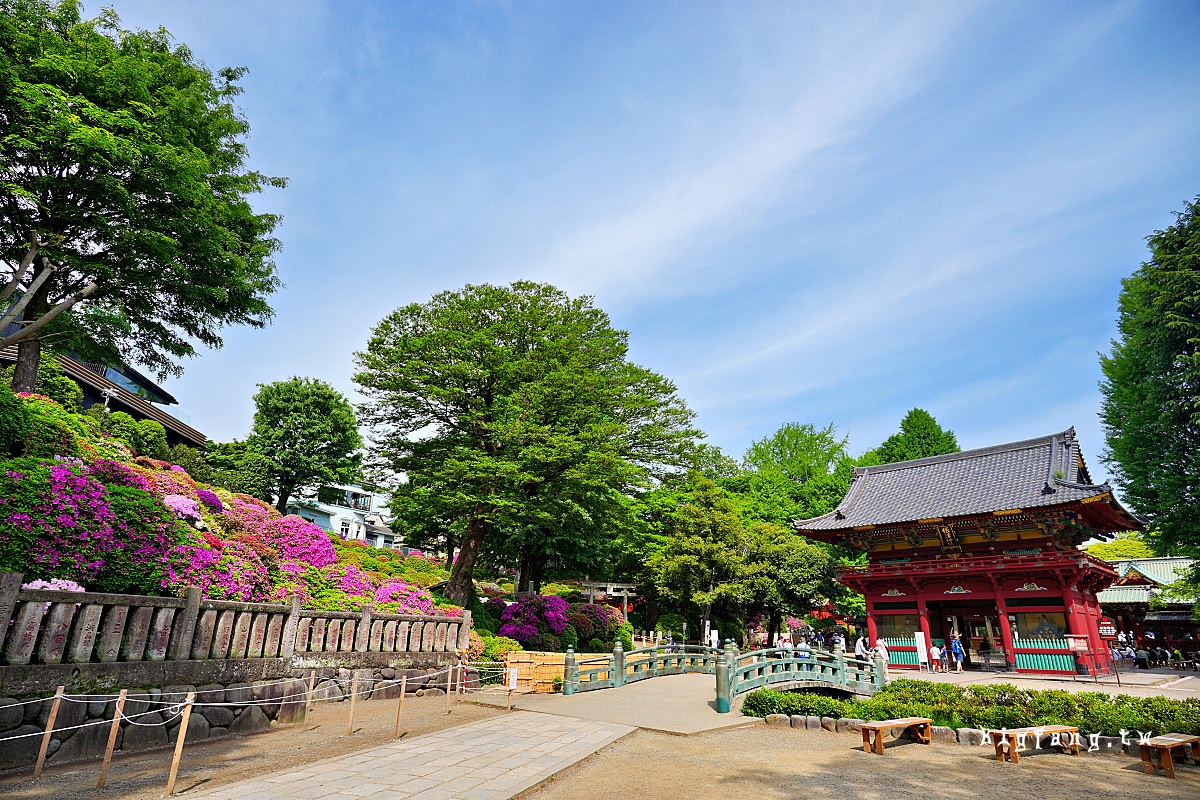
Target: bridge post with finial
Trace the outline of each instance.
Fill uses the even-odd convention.
[[[883,689],[886,683],[887,669],[887,665],[883,657],[882,653],[876,650],[874,657],[874,669],[872,679],[873,684],[877,690]]]
[[[842,639],[839,637],[835,639],[833,648],[834,664],[834,674],[833,678],[836,683],[847,684],[847,677],[845,653],[845,647]]]
[[[562,692],[563,695],[571,695],[575,693],[578,687],[578,672],[573,647],[569,646],[564,661],[564,672]]]
[[[625,654],[622,643],[619,637],[615,641],[612,658],[612,666],[610,675],[611,681],[613,687],[619,687],[624,684],[625,674]]]

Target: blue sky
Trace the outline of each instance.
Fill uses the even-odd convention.
[[[266,330],[228,329],[225,347],[188,361],[184,376],[165,385],[181,399],[180,413],[216,441],[247,433],[257,384],[299,375],[321,378],[352,395],[353,354],[388,311],[464,284],[534,279],[590,296],[630,335],[632,359],[675,380],[712,442],[734,457],[787,422],[836,423],[856,454],[881,442],[911,407],[927,408],[967,449],[1041,435],[1075,425],[1094,471],[1102,475],[1097,356],[1114,336],[1119,283],[1145,258],[1144,238],[1200,192],[1200,3],[1181,2],[390,2],[113,0],[127,27],[166,27],[211,67],[248,66],[239,106],[253,128],[248,142],[254,167],[292,182],[255,200],[258,207],[283,214],[275,324]]]

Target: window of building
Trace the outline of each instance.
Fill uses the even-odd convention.
[[[1067,634],[1067,627],[1064,613],[1054,612],[1039,612],[1035,613],[1019,613],[1010,615],[1010,622],[1014,622],[1013,627],[1014,638],[1022,640],[1033,639],[1061,639]]]
[[[340,534],[342,538],[347,539],[350,537],[351,526],[349,522],[344,520],[340,522]]]
[[[890,614],[886,615],[877,615],[875,619],[877,636],[883,638],[906,638],[913,637],[916,631],[920,630],[919,623],[917,615],[901,614]]]

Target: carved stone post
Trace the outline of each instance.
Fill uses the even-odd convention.
[[[292,595],[287,598],[287,603],[289,607],[281,638],[279,658],[290,659],[295,653],[297,626],[299,622],[300,600],[298,596]]]
[[[881,653],[876,651],[874,655],[874,672],[872,678],[873,684],[877,690],[883,689],[886,682],[886,678],[887,666]]]
[[[845,653],[844,645],[840,637],[835,640],[833,649],[834,663],[834,674],[833,679],[835,683],[847,685],[847,677]]]
[[[174,633],[173,647],[170,658],[174,660],[190,660],[192,653],[193,640],[200,611],[200,606],[202,595],[199,587],[190,586],[185,588],[184,597],[186,604],[184,608],[174,621],[175,628]]]

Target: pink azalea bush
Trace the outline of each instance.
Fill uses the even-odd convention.
[[[295,515],[287,516],[268,520],[261,528],[263,538],[278,554],[281,559],[288,559],[302,562],[318,568],[333,564],[336,560],[335,550],[327,533],[315,524]]]
[[[223,548],[217,550],[195,541],[175,547],[167,556],[167,568],[162,587],[176,593],[188,586],[199,586],[205,596],[213,599],[258,602],[270,600],[272,595],[268,572],[259,555],[242,543],[234,541],[225,542]]]
[[[410,614],[430,614],[434,608],[434,602],[429,593],[417,585],[411,584],[399,579],[392,579],[386,581],[376,589],[373,600],[379,609],[387,613]]]
[[[568,603],[562,598],[551,595],[520,595],[515,603],[506,607],[501,616],[501,624],[497,631],[498,635],[515,639],[527,649],[555,651],[561,648],[558,637],[567,627]]]
[[[199,504],[197,500],[178,494],[168,494],[162,498],[163,503],[181,519],[190,523],[201,522],[201,516]]]

